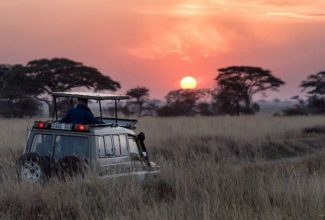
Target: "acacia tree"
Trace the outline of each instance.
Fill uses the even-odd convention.
[[[215,79],[218,85],[218,94],[216,97],[218,101],[222,100],[223,104],[230,106],[233,110],[234,108],[237,115],[241,110],[241,103],[245,104],[244,105],[244,112],[252,112],[252,98],[255,94],[269,90],[277,90],[278,87],[285,84],[282,80],[272,75],[271,71],[259,67],[243,66],[229,66],[231,67],[223,68],[219,69],[219,75]]]
[[[109,76],[105,76],[95,68],[83,65],[82,63],[71,60],[64,58],[54,58],[52,59],[42,59],[30,61],[25,67],[25,75],[33,81],[33,86],[37,87],[39,91],[33,97],[47,104],[49,108],[49,112],[51,115],[51,110],[52,102],[50,98],[50,94],[55,91],[55,92],[62,91],[68,91],[75,88],[80,87],[84,87],[88,89],[94,89],[95,91],[102,90],[107,90],[116,91],[121,85],[117,82],[112,80]]]
[[[240,91],[237,91],[236,87],[233,88],[229,86],[224,85],[220,85],[215,95],[215,99],[216,103],[214,103],[217,112],[215,113],[220,114],[222,114],[239,115],[241,110],[240,102],[242,101],[242,97],[239,95]]]
[[[126,94],[127,95],[131,97],[131,98],[135,100],[135,102],[134,102],[138,107],[138,116],[141,116],[143,109],[144,104],[148,98],[149,96],[149,89],[145,87],[134,87],[136,88],[129,89]]]
[[[324,113],[325,111],[325,71],[323,71],[316,74],[314,74],[310,75],[306,80],[301,83],[300,87],[302,87],[303,91],[308,90],[308,94],[311,96],[308,99],[308,107],[315,110],[315,113]]]
[[[313,75],[308,76],[307,80],[303,81],[300,86],[305,90],[309,90],[307,94],[316,95],[322,96],[325,95],[325,71],[323,71],[316,74],[311,74]]]
[[[165,98],[167,103],[167,105],[163,107],[158,110],[158,114],[162,116],[187,116],[194,115],[198,113],[196,108],[197,108],[198,101],[203,97],[205,96],[205,92],[204,90],[200,90],[178,89],[180,90],[175,90],[171,91],[167,94]]]
[[[37,114],[41,112],[41,106],[39,102],[30,97],[39,92],[38,88],[34,86],[32,82],[24,73],[24,67],[21,65],[0,65],[0,99],[1,103],[0,108],[0,114],[6,117],[17,117],[32,116]]]

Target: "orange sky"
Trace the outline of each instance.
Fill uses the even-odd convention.
[[[270,99],[274,97],[286,98],[297,94],[299,82],[309,75],[325,69],[325,0],[319,0],[125,0],[58,0],[54,1],[20,0],[0,0],[0,63],[24,63],[35,58],[67,57],[98,68],[102,72],[121,82],[123,88],[121,92],[136,85],[149,87],[153,97],[162,98],[168,91],[179,88],[179,80],[186,75],[192,75],[198,78],[199,87],[211,87],[218,68],[230,65],[255,65],[270,69],[273,73],[286,81],[287,85],[281,89],[279,93],[269,95]]]

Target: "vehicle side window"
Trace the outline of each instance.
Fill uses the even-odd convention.
[[[134,137],[128,137],[130,152],[130,153],[134,153],[139,154],[138,146],[136,141]]]
[[[114,148],[115,156],[119,156],[121,155],[120,146],[120,142],[119,137],[118,135],[114,135],[113,137],[114,143]]]
[[[36,134],[35,136],[34,134],[32,145],[30,149],[30,152],[34,152],[46,157],[51,157],[52,152],[53,136],[54,135],[46,134]]]
[[[127,144],[127,140],[125,135],[121,135],[119,136],[120,138],[120,142],[121,152],[121,156],[126,156],[128,153]]]
[[[112,140],[111,136],[105,136],[105,152],[106,156],[111,157],[113,156],[113,147]]]
[[[103,157],[107,156],[105,154],[104,137],[97,137],[98,145],[99,152],[97,153],[99,153],[99,157]]]

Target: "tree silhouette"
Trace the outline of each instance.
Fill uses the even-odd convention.
[[[308,94],[312,95],[308,98],[308,106],[312,111],[312,113],[324,113],[325,111],[325,71],[321,72],[308,76],[307,80],[303,81],[300,86],[301,87],[303,88],[303,91],[308,90]]]
[[[196,108],[197,108],[198,101],[205,95],[204,90],[186,90],[181,89],[177,90],[171,91],[165,97],[167,104],[167,105],[163,107],[158,110],[158,114],[162,116],[183,116],[181,115],[187,116],[196,115],[194,114],[198,113]]]
[[[325,71],[315,74],[311,74],[313,75],[308,76],[307,80],[303,81],[300,86],[304,89],[302,90],[309,90],[308,93],[312,95],[325,95]]]
[[[144,104],[148,98],[149,96],[149,89],[145,87],[134,87],[136,88],[129,89],[126,94],[127,95],[131,97],[133,99],[135,99],[134,105],[135,103],[138,107],[138,116],[141,116],[143,109]]]
[[[56,91],[68,91],[75,88],[80,87],[84,87],[88,89],[94,89],[95,91],[102,90],[107,90],[116,91],[121,85],[117,82],[112,80],[109,76],[105,76],[95,68],[83,65],[82,63],[73,61],[65,58],[55,58],[51,59],[42,59],[30,61],[26,66],[25,71],[26,76],[30,78],[34,82],[34,86],[38,88],[39,92],[33,97],[47,104],[51,113],[51,106],[50,93]]]
[[[238,115],[240,111],[248,113],[252,113],[252,97],[256,94],[270,89],[275,90],[282,85],[285,84],[282,80],[272,75],[270,71],[259,67],[243,66],[230,66],[232,67],[223,68],[219,69],[219,75],[215,79],[218,84],[218,91],[217,100],[221,101],[223,107],[231,108],[231,114],[234,110]],[[245,104],[244,105],[244,109],[241,108],[241,103]]]
[[[36,94],[39,92],[38,88],[34,86],[34,82],[30,78],[25,75],[25,68],[21,65],[0,65],[0,99],[1,103],[0,110],[0,114],[6,117],[17,117],[32,116],[40,113],[41,106],[39,102],[31,98],[31,96]]]
[[[216,113],[221,114],[239,115],[241,110],[240,102],[242,101],[242,97],[238,94],[241,92],[237,90],[236,87],[232,87],[224,85],[220,85],[217,92],[216,91],[215,100],[216,100],[215,107],[217,111]]]

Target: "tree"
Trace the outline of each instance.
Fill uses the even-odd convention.
[[[325,71],[323,71],[316,74],[311,74],[313,75],[308,76],[307,80],[303,81],[300,86],[301,88],[302,86],[303,90],[309,90],[308,93],[308,94],[315,95],[325,95]]]
[[[194,115],[198,113],[197,109],[197,104],[200,99],[204,96],[204,90],[188,90],[178,89],[180,90],[175,90],[168,93],[165,98],[167,103],[167,105],[162,107],[158,110],[158,114],[162,116],[189,116]]]
[[[237,94],[240,94],[240,91],[235,86],[233,87],[224,85],[220,85],[217,90],[217,91],[215,95],[215,100],[216,102],[214,103],[215,109],[217,114],[222,114],[239,115],[241,111],[240,101],[241,102],[242,101],[242,97]]]
[[[5,117],[16,117],[33,116],[41,112],[41,105],[38,101],[31,98],[31,96],[38,93],[37,87],[33,86],[33,82],[24,74],[24,67],[20,65],[0,65],[0,99],[1,103],[0,110],[0,114]]]
[[[31,117],[42,113],[41,103],[34,99],[28,97],[24,97],[24,98],[15,101],[9,100],[1,100],[0,103],[0,115],[1,115],[7,118],[14,118],[12,117],[18,118],[22,118],[26,116]]]
[[[325,97],[314,95],[309,97],[308,98],[307,102],[307,106],[310,111],[310,113],[317,114],[321,114],[325,113]]]
[[[303,81],[300,86],[301,87],[302,87],[304,91],[308,90],[308,94],[310,95],[308,98],[307,103],[308,101],[308,107],[311,109],[312,113],[325,113],[325,71],[324,71],[308,76],[307,80]]]
[[[0,89],[4,87],[3,86],[5,82],[5,78],[10,70],[11,70],[13,66],[11,65],[7,65],[1,64],[0,67]]]
[[[129,89],[126,94],[127,95],[131,97],[131,98],[135,100],[134,103],[135,104],[138,106],[138,111],[137,109],[138,115],[139,116],[141,116],[143,109],[144,104],[148,98],[149,96],[149,89],[145,87],[134,87],[136,88]]]
[[[278,87],[285,84],[282,80],[272,75],[270,71],[259,67],[243,66],[230,66],[232,67],[223,68],[219,69],[219,75],[215,79],[218,85],[218,94],[215,98],[223,103],[220,105],[224,107],[230,108],[231,112],[235,111],[237,115],[240,112],[253,113],[252,104],[252,98],[255,94],[263,92],[270,89],[273,90],[277,90]],[[244,108],[240,107],[243,102]]]
[[[51,113],[51,108],[52,104],[50,98],[51,92],[58,91],[68,91],[72,89],[80,87],[84,87],[88,89],[94,89],[95,91],[104,90],[108,90],[115,91],[120,88],[120,84],[109,77],[104,75],[95,68],[83,65],[82,63],[71,60],[64,58],[55,58],[51,59],[42,59],[30,61],[25,68],[25,72],[26,76],[32,80],[34,86],[38,88],[38,93],[33,96],[35,98],[47,104],[49,108],[49,112]]]
[[[1,91],[0,96],[2,98],[12,99],[19,98],[22,96],[28,97],[31,95],[37,94],[41,91],[40,90],[36,85],[35,87],[35,82],[29,77],[25,74],[25,70],[24,66],[20,65],[14,65],[8,66],[7,64],[6,69],[4,69],[0,70],[1,74],[0,87]]]
[[[158,99],[150,99],[152,100],[147,100],[144,105],[144,109],[145,111],[144,115],[149,116],[156,116],[157,114],[157,112],[159,108],[159,105],[160,107],[162,102]]]
[[[208,115],[213,115],[214,112],[212,111],[213,105],[212,107],[211,103],[203,102],[201,102],[197,104],[197,108],[199,113],[201,114],[199,115],[210,116]]]

